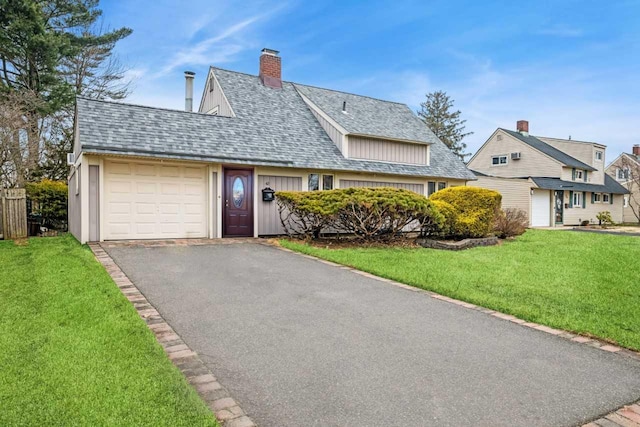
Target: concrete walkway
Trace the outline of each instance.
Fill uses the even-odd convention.
[[[246,411],[261,426],[500,426],[572,426],[581,424],[640,398],[640,362],[593,348],[386,284],[345,270],[259,244],[241,243],[220,245],[149,247],[106,246],[109,254],[190,347],[195,350]]]

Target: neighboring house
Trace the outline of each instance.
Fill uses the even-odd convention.
[[[607,166],[605,170],[607,174],[613,178],[630,191],[630,194],[624,196],[623,211],[623,222],[628,223],[635,223],[640,222],[640,145],[637,144],[633,146],[632,153],[623,153]]]
[[[195,238],[273,235],[283,233],[275,201],[267,201],[270,190],[322,190],[360,186],[374,187],[385,186],[409,189],[425,196],[448,186],[462,185],[475,178],[460,159],[449,150],[406,105],[347,93],[281,81],[281,60],[276,51],[263,49],[258,76],[214,68],[210,69],[198,113],[189,111],[192,103],[193,73],[186,73],[186,111],[182,111],[78,98],[73,161],[69,178],[69,220],[71,233],[81,242],[126,239]]]
[[[522,120],[517,122],[517,131],[498,128],[469,161],[467,166],[477,174],[479,180],[469,184],[499,191],[503,196],[503,208],[516,208],[525,211],[532,227],[568,225],[578,225],[585,221],[597,223],[596,215],[603,211],[610,211],[614,222],[621,222],[623,218],[623,196],[629,191],[605,173],[606,146],[595,143],[544,137],[529,136],[529,122]]]

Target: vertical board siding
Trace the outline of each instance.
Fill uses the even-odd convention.
[[[0,229],[0,233],[4,239],[17,239],[27,237],[27,223],[26,200],[26,193],[25,189],[0,189],[0,212],[2,229]]]
[[[100,222],[99,215],[99,166],[91,165],[89,168],[89,241],[95,242],[100,240],[99,229]]]
[[[478,176],[476,181],[468,181],[467,186],[481,187],[499,192],[502,196],[502,209],[509,208],[522,210],[527,213],[527,218],[531,218],[530,203],[532,183],[525,179],[519,179],[497,178]]]
[[[333,142],[339,148],[341,152],[343,151],[342,140],[343,136],[341,132],[328,121],[314,110],[315,109],[311,108],[310,109],[312,113]]]
[[[424,195],[424,184],[401,183],[385,182],[368,181],[354,180],[340,180],[340,188],[363,187],[368,187],[372,188],[377,187],[388,187],[406,189],[412,191],[421,195]]]
[[[216,79],[212,78],[207,81],[205,89],[204,98],[199,112],[206,113],[218,105],[218,116],[232,117],[233,115],[232,111],[219,86]],[[211,80],[214,84],[213,90],[211,90],[210,84]]]
[[[384,161],[409,164],[427,165],[428,146],[422,144],[408,143],[368,138],[349,136],[349,158]]]
[[[270,202],[266,202],[262,201],[262,195],[261,190],[268,186],[276,191],[302,191],[302,177],[290,177],[263,175],[258,175],[258,188],[255,190],[258,191],[258,235],[273,235],[286,234],[281,222],[276,201]]]
[[[80,165],[75,170],[68,182],[68,226],[71,233],[77,240],[81,241],[81,190],[76,195],[76,185],[81,189],[80,174]]]

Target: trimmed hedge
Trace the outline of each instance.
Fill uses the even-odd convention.
[[[408,190],[382,187],[384,188],[353,188],[306,192],[277,192],[276,196],[282,225],[290,236],[313,238],[318,238],[322,232],[349,233],[366,240],[376,240],[393,238],[403,231],[419,230],[427,222],[441,222],[441,216],[432,206],[427,198]]]
[[[28,183],[25,186],[27,198],[31,201],[32,210],[30,216],[44,226],[59,230],[66,230],[67,224],[67,207],[68,191],[66,183],[61,181],[54,181],[47,179],[41,181]]]
[[[446,219],[442,232],[442,236],[457,238],[477,238],[489,236],[493,230],[495,218],[500,209],[502,196],[498,192],[478,187],[459,186],[444,189],[432,194],[430,199],[440,211]]]

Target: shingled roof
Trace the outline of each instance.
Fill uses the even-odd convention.
[[[476,177],[469,171],[461,160],[436,138],[431,145],[431,165],[425,166],[346,159],[333,143],[317,121],[292,83],[284,82],[282,89],[275,90],[261,84],[259,77],[215,68],[215,74],[236,115],[234,118],[82,98],[77,98],[79,139],[84,152],[93,153],[114,154],[259,165],[420,176],[472,180]]]
[[[422,142],[426,144],[434,144],[439,140],[428,127],[411,111],[407,105],[395,102],[386,101],[364,96],[299,84],[295,84],[296,89],[346,130],[350,134],[354,134],[403,140]]]
[[[599,193],[628,194],[629,191],[607,174],[605,174],[604,185],[595,184],[580,182],[564,181],[558,178],[538,177],[530,177],[540,189],[558,190],[581,191]]]
[[[505,132],[541,152],[549,156],[563,164],[569,167],[591,171],[595,171],[598,170],[565,153],[535,137],[530,135],[525,136],[519,132],[500,128]]]

